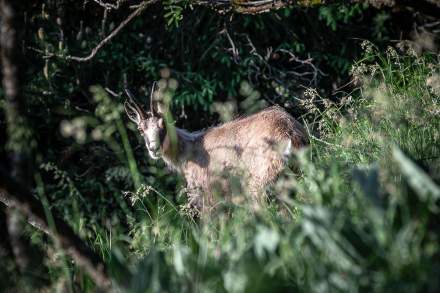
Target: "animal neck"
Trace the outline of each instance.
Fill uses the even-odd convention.
[[[190,132],[184,129],[178,128],[172,126],[168,126],[166,131],[163,137],[161,145],[162,157],[168,166],[175,170],[180,171],[184,163],[190,159],[193,152],[191,151],[194,149],[194,145],[198,143],[201,136],[203,132]]]

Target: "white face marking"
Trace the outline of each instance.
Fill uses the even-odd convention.
[[[150,157],[155,160],[159,159],[161,155],[160,152],[160,144],[161,118],[151,117],[139,123],[138,127],[141,132],[141,134],[144,138],[146,147],[148,151]]]

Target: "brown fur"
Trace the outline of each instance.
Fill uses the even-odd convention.
[[[290,140],[292,150],[301,148],[307,144],[307,138],[302,126],[291,116],[279,106],[273,106],[253,115],[235,120],[202,132],[190,133],[184,130],[176,128],[177,140],[177,148],[173,151],[170,135],[166,134],[161,144],[162,157],[166,163],[185,177],[190,197],[190,204],[202,210],[215,204],[215,193],[225,196],[230,196],[237,188],[233,187],[234,181],[240,181],[244,191],[258,197],[264,187],[274,181],[285,166],[287,160],[282,155]]]

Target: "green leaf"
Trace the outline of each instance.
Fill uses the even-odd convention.
[[[440,199],[440,189],[430,177],[419,167],[404,154],[397,146],[393,146],[392,154],[394,159],[397,163],[402,173],[407,180],[409,185],[412,187],[419,197],[421,201],[430,203],[429,208],[433,211],[438,211],[438,207],[434,203]]]
[[[263,226],[259,226],[257,234],[254,241],[255,245],[255,252],[258,258],[260,258],[260,259],[264,257],[264,251],[266,251],[270,254],[274,253],[278,245],[280,238],[278,232],[272,229]]]

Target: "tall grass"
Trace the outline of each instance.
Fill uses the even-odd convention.
[[[87,223],[89,243],[105,258],[116,281],[115,288],[122,291],[143,292],[258,292],[295,290],[321,292],[334,291],[435,291],[440,289],[438,275],[440,271],[439,223],[440,119],[440,69],[438,56],[430,55],[418,56],[411,52],[400,54],[391,48],[384,53],[379,52],[370,44],[366,44],[366,54],[352,69],[353,77],[360,87],[337,104],[310,90],[307,95],[314,116],[308,126],[311,135],[310,149],[298,153],[295,163],[300,167],[294,173],[288,170],[268,192],[271,196],[266,206],[258,211],[252,210],[245,204],[225,204],[207,219],[197,221],[186,215],[177,203],[157,185],[159,181],[145,180],[151,185],[141,185],[136,164],[129,164],[129,171],[139,189],[124,194],[132,206],[127,213],[118,213],[105,224]],[[83,280],[77,283],[80,291],[93,290],[93,286],[79,269],[71,269],[72,275]],[[123,149],[129,161],[134,162],[127,138],[123,135]],[[60,275],[54,274],[54,281],[64,279]]]

